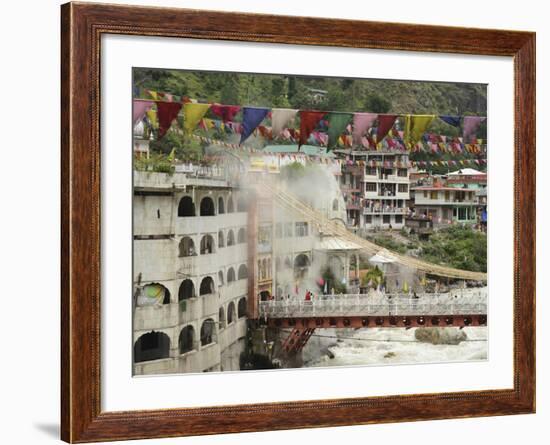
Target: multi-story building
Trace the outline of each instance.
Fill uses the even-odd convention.
[[[362,226],[367,229],[380,228],[386,229],[390,228],[399,229],[403,227],[405,217],[408,211],[408,205],[410,197],[409,182],[408,153],[404,152],[366,152],[366,162],[363,181],[363,204],[362,208],[363,220]]]
[[[421,186],[413,188],[414,198],[414,210],[415,216],[425,217],[432,220],[434,226],[449,224],[455,222],[469,224],[475,223],[477,218],[477,204],[476,191],[472,189],[445,186],[440,183],[437,183],[431,186]]]
[[[133,326],[134,340],[134,374],[153,374],[226,370],[239,370],[239,355],[245,348],[248,271],[246,197],[220,174],[212,170],[202,172],[190,166],[191,172],[177,172],[172,174],[134,171],[134,263],[133,274],[135,294]]]

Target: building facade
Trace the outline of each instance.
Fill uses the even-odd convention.
[[[134,171],[134,262],[133,266],[134,292],[133,338],[134,346],[134,375],[231,370],[239,370],[239,357],[245,346],[248,272],[246,200],[242,193],[224,178],[212,171],[202,174],[196,170],[191,173],[177,173],[171,174]]]
[[[435,227],[454,223],[473,224],[477,221],[477,199],[475,190],[469,189],[438,185],[434,186],[421,186],[413,189],[414,197],[414,215],[431,219]]]
[[[344,162],[340,179],[340,185],[346,204],[348,227],[353,230],[370,231],[380,229],[401,229],[405,224],[405,217],[408,212],[410,196],[410,169],[408,165],[409,157],[407,152],[399,151],[350,151],[338,150],[340,157],[354,160],[349,165]]]

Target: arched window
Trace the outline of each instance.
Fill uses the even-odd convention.
[[[332,210],[334,211],[338,211],[339,209],[339,204],[338,199],[334,199],[332,203]]]
[[[220,270],[218,273],[219,285],[220,286],[222,286],[224,283],[224,275],[223,271]]]
[[[234,233],[232,229],[230,229],[227,236],[227,247],[235,245],[235,237]]]
[[[166,358],[169,358],[170,344],[170,338],[165,333],[153,331],[140,336],[134,345],[134,362],[136,363]]]
[[[310,261],[307,255],[303,254],[299,254],[295,259],[294,264],[294,271],[295,277],[299,278],[303,278],[307,275],[310,264]]]
[[[219,309],[219,328],[221,329],[225,328],[226,324],[225,313],[223,306],[222,305]]]
[[[214,253],[214,240],[212,236],[208,234],[204,235],[201,239],[200,246],[200,254],[202,255],[206,255]]]
[[[238,302],[238,318],[241,318],[246,316],[247,310],[247,306],[246,297],[242,297]]]
[[[189,196],[183,196],[179,202],[178,209],[178,217],[192,217],[196,215],[195,210],[195,206],[193,202],[193,199]]]
[[[141,307],[142,306],[148,306],[164,304],[170,304],[170,292],[166,287],[159,283],[151,283],[143,286],[143,287],[137,299],[137,305]]]
[[[240,228],[238,232],[237,241],[240,245],[240,243],[245,243],[246,241],[246,232],[244,228]]]
[[[246,279],[247,277],[248,272],[247,267],[245,264],[241,264],[239,267],[238,272],[238,279]]]
[[[178,343],[179,349],[179,353],[182,354],[196,349],[195,344],[195,332],[193,326],[190,325],[183,328],[180,333]]]
[[[216,341],[215,336],[216,333],[215,328],[215,323],[213,319],[206,319],[202,324],[200,333],[201,345],[204,346],[212,343]]]
[[[231,195],[228,199],[227,203],[228,213],[234,213],[234,203],[232,198]]]
[[[225,212],[225,207],[223,197],[220,196],[218,199],[218,214],[224,214]]]
[[[227,323],[228,325],[234,322],[235,320],[236,315],[235,310],[235,306],[234,302],[230,302],[227,308]]]
[[[204,197],[201,201],[200,206],[200,216],[214,216],[215,214],[214,202],[213,202],[212,198],[208,197]]]
[[[195,290],[194,286],[193,281],[189,279],[184,279],[180,285],[178,293],[178,301],[182,302],[180,301],[186,300],[191,298],[195,298]]]
[[[193,239],[189,236],[185,236],[180,240],[179,247],[179,257],[187,257],[196,255],[196,252]]]
[[[215,287],[213,279],[211,277],[207,276],[201,281],[199,295],[200,293],[200,296],[209,294],[213,294],[215,291]]]
[[[220,230],[218,233],[218,246],[219,248],[223,248],[225,246],[224,235],[223,231]]]
[[[261,292],[260,293],[260,301],[266,301],[270,299],[270,292],[268,291],[263,291]]]
[[[235,272],[233,267],[230,267],[227,272],[227,280],[228,284],[234,282],[235,280]]]

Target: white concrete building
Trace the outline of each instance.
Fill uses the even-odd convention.
[[[444,225],[454,223],[472,224],[476,222],[478,200],[476,196],[476,189],[452,187],[439,185],[434,186],[422,186],[413,188],[415,206],[414,208],[416,216],[425,217],[432,220],[434,225]]]
[[[361,227],[368,230],[378,228],[386,229],[390,228],[399,229],[404,225],[410,198],[409,181],[408,154],[403,152],[384,152],[376,151],[364,153],[366,163],[362,183],[363,200],[362,205],[362,220]],[[375,167],[368,164],[373,160]]]
[[[135,304],[133,322],[134,374],[153,374],[231,370],[239,370],[239,355],[243,350],[246,332],[246,309],[248,265],[247,260],[247,213],[243,197],[227,180],[211,171],[203,177],[200,172],[167,174],[134,171],[134,274]]]

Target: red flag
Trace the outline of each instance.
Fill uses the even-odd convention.
[[[398,116],[396,115],[382,114],[378,116],[377,140],[377,143],[380,143],[392,128]]]
[[[300,111],[300,135],[299,146],[306,144],[308,138],[311,133],[315,128],[324,115],[328,112],[318,111]]]
[[[217,116],[221,118],[225,122],[229,121],[233,121],[235,115],[239,112],[241,108],[240,106],[231,105],[211,104],[210,110]]]
[[[169,102],[157,101],[157,110],[159,125],[159,130],[158,139],[162,138],[171,126],[172,122],[177,116],[182,106],[182,103],[173,102]]]

